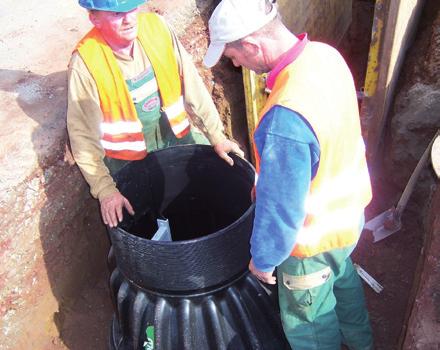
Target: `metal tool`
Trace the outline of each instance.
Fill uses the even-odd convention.
[[[439,140],[440,130],[438,130],[424,152],[412,174],[396,206],[389,209],[370,220],[365,224],[364,228],[373,232],[374,242],[377,242],[400,230],[402,226],[401,219],[402,214],[413,191],[417,180],[429,156],[432,147],[434,143],[438,144]],[[439,177],[439,172],[436,171],[437,177]]]
[[[172,241],[171,232],[169,223],[168,219],[157,219],[158,229],[154,235],[153,234],[152,240],[161,241]]]
[[[355,263],[353,264],[359,276],[377,293],[379,293],[385,288],[378,282],[358,264]]]

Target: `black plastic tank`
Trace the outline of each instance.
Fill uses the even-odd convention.
[[[254,168],[246,161],[232,154],[235,166],[231,167],[219,158],[210,146],[190,145],[169,148],[150,153],[144,160],[133,162],[119,171],[115,177],[119,191],[129,199],[135,210],[134,217],[124,212],[124,219],[117,228],[108,229],[112,245],[109,255],[110,285],[114,308],[110,339],[110,349],[200,350],[290,349],[284,337],[276,304],[268,291],[248,272],[249,254],[249,241],[252,229],[254,208],[250,195],[254,182]],[[168,219],[172,241],[152,240],[158,228],[157,219]]]

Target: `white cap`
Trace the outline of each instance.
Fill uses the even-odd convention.
[[[266,0],[222,0],[214,11],[209,21],[210,44],[204,59],[204,65],[208,67],[212,67],[218,62],[222,55],[226,44],[245,37],[251,34],[261,28],[272,20],[276,16],[277,12],[276,6],[273,5],[271,11],[266,14]]]

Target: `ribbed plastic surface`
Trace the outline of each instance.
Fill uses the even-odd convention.
[[[237,349],[288,349],[283,334],[276,308],[268,294],[248,271],[249,255],[249,242],[252,229],[254,206],[249,196],[254,183],[254,168],[246,161],[233,155],[235,165],[231,167],[217,156],[211,146],[191,145],[165,149],[151,153],[144,160],[130,163],[116,175],[119,190],[131,201],[137,214],[133,217],[124,212],[124,220],[116,229],[109,229],[112,246],[109,256],[109,266],[112,271],[110,282],[115,313],[110,344],[111,349],[144,349],[147,340],[146,329],[154,333],[154,349],[172,350]],[[156,218],[167,218],[170,223],[173,241],[167,242],[149,240],[157,229]]]
[[[143,349],[147,341],[146,330],[149,326],[154,332],[154,350],[278,350],[291,349],[284,337],[279,318],[272,300],[254,277],[247,273],[232,284],[218,291],[199,296],[171,297],[149,293],[136,288],[121,277],[116,269],[112,275],[112,292],[117,297],[118,312],[112,322],[110,349]]]
[[[199,145],[170,148],[152,153],[143,161],[133,163],[126,167],[117,175],[118,187],[134,206],[137,215],[133,218],[125,212],[125,220],[118,228],[109,230],[118,267],[125,276],[141,287],[152,290],[182,292],[210,288],[221,284],[235,277],[246,269],[249,261],[249,241],[252,227],[254,206],[251,202],[250,194],[254,181],[254,170],[244,159],[234,156],[234,166],[231,167],[217,156],[210,146]],[[156,220],[159,216],[169,218],[173,242],[152,241],[145,237],[151,237],[157,229]]]

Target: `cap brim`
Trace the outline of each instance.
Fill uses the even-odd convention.
[[[112,12],[129,12],[140,6],[146,2],[146,0],[139,0],[135,1],[127,1],[120,4],[119,6],[112,9]]]
[[[203,63],[206,67],[210,68],[216,65],[220,59],[225,49],[225,44],[223,43],[211,43],[209,46],[204,58]]]

